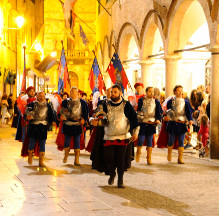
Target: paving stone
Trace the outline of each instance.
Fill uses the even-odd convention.
[[[196,154],[186,153],[184,155],[185,164],[181,165],[177,164],[177,151],[173,151],[173,159],[171,163],[166,161],[167,149],[153,149],[152,157],[153,165],[149,167],[146,163],[146,149],[143,147],[140,163],[132,162],[132,167],[124,176],[125,189],[118,189],[115,184],[111,186],[107,186],[108,177],[91,169],[91,162],[89,158],[89,154],[83,150],[80,157],[81,167],[77,167],[73,165],[74,155],[70,154],[67,165],[62,163],[63,156],[63,152],[57,151],[57,147],[54,143],[56,137],[49,133],[46,149],[46,160],[47,168],[43,169],[38,167],[38,158],[34,158],[32,167],[27,164],[27,158],[20,158],[21,144],[15,141],[11,134],[15,134],[15,129],[9,128],[5,131],[0,127],[0,134],[4,131],[4,137],[0,144],[0,215],[6,216],[10,215],[27,216],[31,215],[62,216],[74,215],[79,216],[100,216],[105,215],[116,216],[120,215],[131,216],[145,215],[150,216],[165,215],[163,216],[183,215],[214,216],[218,215],[219,209],[219,160],[199,159]]]

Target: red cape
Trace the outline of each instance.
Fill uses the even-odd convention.
[[[166,129],[167,127],[167,122],[165,121],[163,121],[161,129],[157,142],[157,147],[160,148],[167,148],[168,141],[169,139],[169,135]],[[173,145],[173,149],[178,149],[178,139],[176,138]]]
[[[91,153],[95,139],[97,130],[97,127],[94,127],[89,140],[88,144],[86,148],[87,151]]]
[[[57,146],[58,150],[63,151],[64,147],[65,135],[62,133],[63,121],[60,121],[59,130],[56,141]],[[83,150],[85,147],[85,142],[84,133],[85,129],[83,127],[82,129],[82,133],[80,139],[80,150]],[[70,149],[74,149],[74,140],[72,136],[70,144]]]
[[[28,155],[29,138],[28,136],[25,136],[25,139],[22,147],[21,154],[22,157],[27,157]],[[38,157],[39,155],[40,145],[39,147],[39,143],[37,140],[34,150],[34,155]]]

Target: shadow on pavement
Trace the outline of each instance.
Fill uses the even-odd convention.
[[[70,168],[75,169],[73,170],[68,174],[79,174],[90,173],[101,174],[95,170],[94,171],[91,167],[91,165],[83,164],[80,165],[82,166],[76,166],[72,164],[68,164],[64,166]]]
[[[122,197],[122,198],[127,199],[134,203],[139,205],[146,209],[152,208],[157,209],[163,209],[167,211],[172,214],[180,216],[190,216],[192,215],[184,210],[185,209],[189,208],[189,206],[183,202],[175,201],[169,198],[154,192],[145,190],[140,190],[135,188],[129,187],[128,186],[123,189],[115,188],[117,187],[105,186],[100,186],[103,192],[104,192]],[[127,206],[127,204],[123,202],[123,205]],[[134,204],[133,207],[135,207]]]
[[[135,173],[142,173],[151,175],[155,174],[155,171],[150,169],[145,168],[147,167],[143,168],[135,167],[134,166],[128,169],[128,173],[134,174]]]
[[[180,165],[177,163],[171,162],[173,163],[161,164],[153,164],[153,167],[159,170],[163,171],[167,171],[174,175],[176,175],[187,172],[190,173],[194,173],[199,172],[200,174],[210,170],[219,170],[219,166],[217,166],[211,165],[213,166],[206,165],[202,164],[204,165],[189,163],[188,163],[181,165]]]

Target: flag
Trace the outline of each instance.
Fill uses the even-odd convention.
[[[65,0],[64,3],[63,9],[65,21],[66,23],[66,27],[69,28],[70,26],[70,21],[72,14],[70,12],[74,6],[77,0]]]
[[[93,93],[96,93],[94,92],[98,91],[102,93],[103,90],[106,90],[105,85],[102,74],[101,73],[97,60],[97,58],[95,57],[93,62],[89,77],[89,81],[90,87]]]
[[[70,21],[69,19],[70,27],[71,31],[72,29],[73,28],[75,27],[75,20],[77,17],[77,16],[73,11],[72,9],[70,12]]]
[[[26,59],[24,55],[24,66],[23,75],[21,89],[20,94],[23,90],[24,93],[26,90]],[[25,53],[24,54],[25,56]]]
[[[64,47],[63,46],[61,55],[60,59],[59,68],[58,66],[59,70],[59,74],[58,87],[58,93],[64,92],[64,88],[66,88],[66,85],[68,81],[70,85],[69,79],[69,75],[68,70],[67,63],[65,55]]]
[[[118,54],[115,52],[111,60],[107,69],[107,73],[108,72],[112,82],[114,83],[112,84],[119,84],[122,88],[123,93],[124,93],[124,89],[127,89],[127,87],[129,84],[129,82],[123,67],[119,58]]]
[[[84,45],[87,46],[88,41],[87,37],[82,28],[80,24],[80,36],[82,39]]]

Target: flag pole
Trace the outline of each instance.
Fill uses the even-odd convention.
[[[127,76],[126,71],[125,74],[128,81],[129,86],[133,92],[133,90],[132,87]],[[112,43],[113,48],[114,46],[115,53],[119,54],[118,53],[114,43]],[[121,61],[120,58],[119,60]],[[119,59],[119,56],[118,57]]]
[[[72,11],[77,17],[77,18],[85,24],[96,36],[96,32],[83,20],[74,12]]]
[[[104,87],[105,89],[104,90],[106,91],[106,87],[103,77],[102,73],[99,67],[98,61],[97,60],[98,68],[99,70],[102,78],[103,84],[104,82]],[[93,53],[96,59],[97,59],[95,51],[96,50],[92,50]]]

